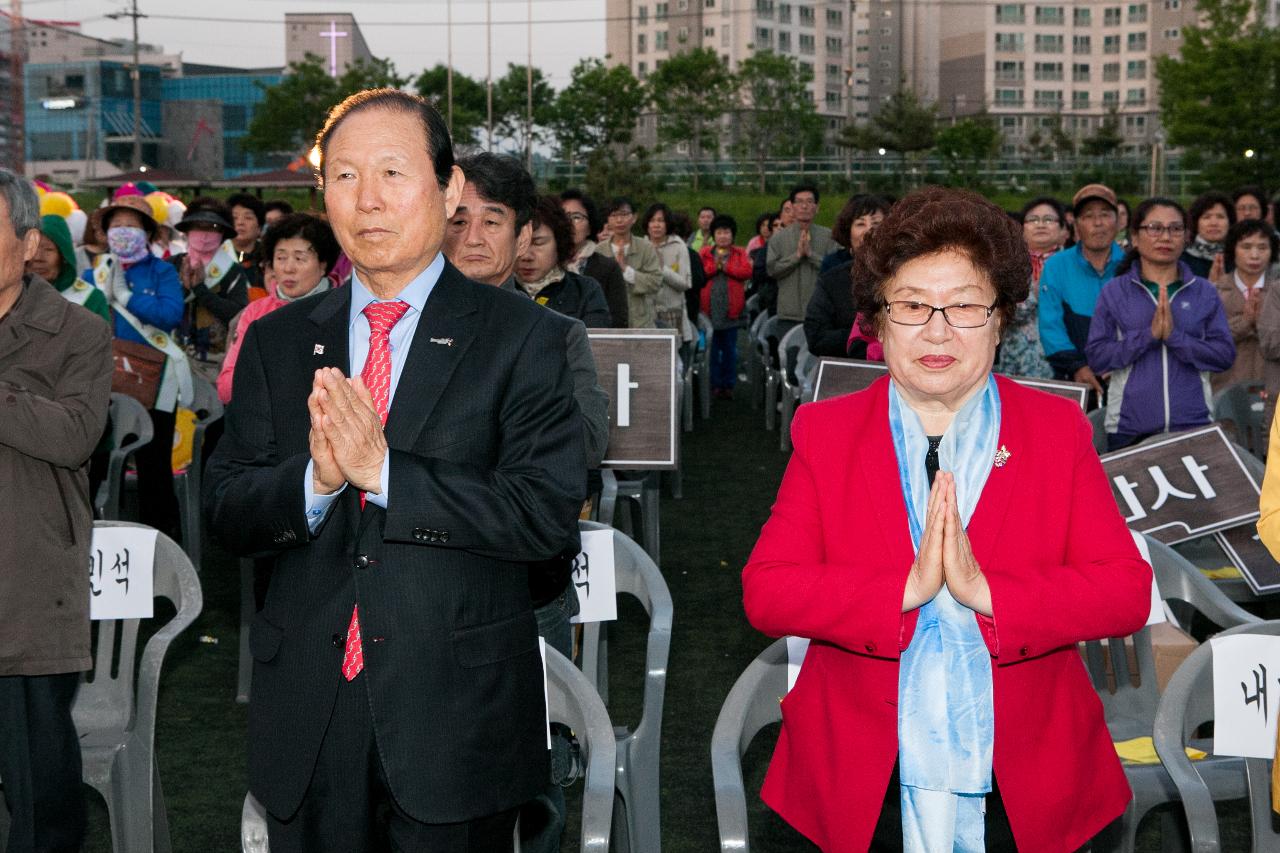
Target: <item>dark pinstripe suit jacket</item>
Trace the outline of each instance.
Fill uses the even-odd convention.
[[[347,488],[314,538],[308,531],[303,508],[309,425],[306,402],[315,368],[333,365],[348,373],[348,287],[283,308],[249,326],[237,368],[225,433],[206,472],[205,507],[213,533],[235,553],[277,556],[264,609],[252,625],[251,648],[255,659],[250,717],[250,788],[276,817],[291,816],[303,799],[339,685],[342,642],[354,601],[359,603],[367,684],[379,750],[396,802],[418,821],[437,823],[461,821],[506,809],[535,796],[548,779],[541,667],[527,581],[527,564],[577,546],[577,516],[585,491],[585,457],[559,316],[525,299],[469,280],[447,263],[416,329],[385,427],[390,451],[389,507],[360,507],[357,490]]]

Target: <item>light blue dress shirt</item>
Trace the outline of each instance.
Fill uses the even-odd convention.
[[[388,409],[392,404],[415,331],[429,297],[443,270],[445,261],[442,253],[438,253],[433,261],[400,292],[394,301],[405,301],[410,307],[392,329],[389,336],[391,368]],[[350,376],[358,376],[362,371],[369,352],[370,326],[364,310],[368,304],[378,300],[360,281],[354,271],[350,281],[351,299],[348,328],[349,332]],[[313,462],[309,462],[305,472],[305,507],[308,526],[313,535],[322,525],[337,498],[345,490],[346,485],[330,495],[316,495],[313,488]],[[381,469],[380,494],[365,492],[367,502],[386,508],[389,490],[389,449]]]

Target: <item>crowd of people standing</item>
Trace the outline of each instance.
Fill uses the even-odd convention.
[[[1046,195],[1008,213],[973,195],[931,189],[898,200],[862,192],[845,199],[831,229],[819,224],[820,187],[799,183],[745,235],[734,217],[706,206],[689,215],[660,202],[593,198],[578,189],[543,195],[517,160],[487,153],[455,158],[440,115],[414,97],[386,90],[358,95],[336,108],[320,137],[327,211],[296,212],[283,200],[198,197],[160,215],[147,188],[127,183],[80,224],[40,209],[31,185],[0,171],[6,223],[0,223],[0,331],[46,348],[23,372],[29,385],[3,380],[12,415],[0,422],[0,453],[14,496],[56,496],[68,525],[46,562],[82,575],[89,507],[110,449],[106,397],[122,370],[132,376],[156,437],[135,455],[141,521],[181,539],[171,459],[179,415],[206,382],[227,406],[227,430],[208,433],[210,529],[245,556],[272,552],[260,594],[251,736],[272,747],[256,751],[251,784],[267,809],[274,848],[314,850],[314,838],[363,839],[375,812],[415,840],[462,821],[480,838],[508,839],[519,809],[529,850],[558,849],[568,741],[558,734],[544,762],[538,685],[527,676],[534,633],[568,655],[577,600],[568,575],[577,550],[576,523],[608,441],[608,397],[598,384],[587,328],[671,329],[686,361],[706,347],[714,396],[733,398],[741,333],[756,311],[774,315],[778,335],[801,324],[812,354],[886,361],[897,385],[848,405],[853,416],[877,416],[877,441],[916,462],[879,475],[906,495],[906,515],[893,519],[924,553],[938,553],[919,600],[882,589],[891,608],[923,612],[922,632],[972,620],[926,609],[946,578],[960,604],[989,618],[1010,577],[959,585],[973,558],[963,529],[988,476],[1000,416],[1023,417],[1026,438],[1056,430],[1094,465],[1081,433],[1034,409],[1035,397],[989,374],[1067,379],[1090,386],[1105,409],[1109,448],[1209,422],[1210,391],[1243,380],[1280,392],[1280,298],[1275,211],[1260,188],[1204,193],[1188,207],[1159,196],[1130,207],[1104,184],[1082,186],[1067,204]],[[55,847],[83,832],[83,804],[42,790],[78,774],[69,710],[77,672],[89,666],[85,613],[28,585],[0,582],[0,613],[23,632],[0,633],[0,683],[0,709],[23,708],[25,759],[0,735],[0,777],[36,781],[4,787],[10,808],[55,811],[23,827],[56,826]],[[899,767],[886,751],[857,801],[857,832],[871,839],[891,773],[899,778],[901,823],[927,833],[954,802],[925,802],[924,730]],[[777,580],[797,568],[793,532],[773,524],[748,570],[748,615],[761,626],[823,639],[823,625],[795,624]],[[442,746],[414,727],[384,729],[397,759],[381,764],[369,749],[375,727],[427,696],[458,730],[447,786],[428,792],[415,771]],[[1106,555],[1126,581],[1127,599],[1094,632],[1125,629],[1144,613],[1145,585],[1118,514],[1106,513]],[[965,381],[942,389],[913,360],[938,328],[953,338]],[[1004,832],[1032,809],[1010,788],[1008,817],[985,818],[964,799],[960,830]],[[804,500],[810,442],[801,440],[778,507]],[[500,667],[504,703],[458,688],[478,666]],[[778,801],[813,838],[831,830],[804,799]],[[478,717],[520,747],[517,761],[476,736]],[[990,762],[976,762],[959,796],[991,791]],[[982,446],[959,446],[951,416],[980,425]],[[76,622],[62,646],[35,639],[46,622]],[[426,577],[442,577],[450,607],[427,606]],[[356,553],[353,574],[333,572],[324,590],[307,581]],[[1075,469],[1046,449],[1046,471],[1066,481]],[[1097,813],[1115,811],[1123,793],[1112,777]],[[323,673],[297,663],[320,650],[336,659]],[[382,643],[403,623],[422,629],[402,646]],[[1105,507],[1105,482],[1070,498]],[[1047,684],[1069,654],[1038,663]],[[814,435],[844,425],[805,415]],[[975,648],[993,642],[977,623],[967,638]],[[1080,638],[1067,629],[1049,638],[1064,650]],[[382,156],[413,163],[418,172],[385,168]],[[1033,743],[1008,777],[1035,765]],[[404,375],[422,394],[393,396]],[[347,773],[343,751],[357,753],[361,772]],[[327,709],[349,729],[331,737]],[[513,582],[511,560],[530,569]],[[956,410],[935,419],[940,400]]]

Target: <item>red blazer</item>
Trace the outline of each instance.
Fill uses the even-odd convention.
[[[994,618],[977,617],[992,655],[995,727],[993,766],[1017,845],[1024,851],[1074,851],[1124,811],[1131,794],[1104,722],[1103,711],[1075,647],[1077,641],[1126,635],[1142,628],[1149,613],[1151,570],[1141,559],[1121,516],[1092,444],[1091,429],[1079,409],[1068,401],[998,377],[1002,416],[999,442],[1010,453],[1006,464],[992,470],[967,531],[991,589]],[[764,801],[825,851],[866,851],[896,759],[899,656],[911,641],[918,612],[900,613],[913,551],[888,419],[888,377],[858,393],[800,407],[792,426],[794,450],[772,511],[743,573],[745,609],[751,624],[770,636],[799,635],[812,640],[796,685],[782,703],[783,727],[762,792]]]

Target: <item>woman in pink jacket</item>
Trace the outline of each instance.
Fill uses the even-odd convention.
[[[338,260],[341,250],[328,223],[316,216],[304,213],[295,213],[283,217],[267,231],[263,241],[264,258],[276,283],[267,296],[252,302],[233,319],[226,354],[217,379],[217,393],[224,404],[231,401],[235,366],[246,329],[255,320],[287,304],[330,289],[334,285],[328,275]]]

